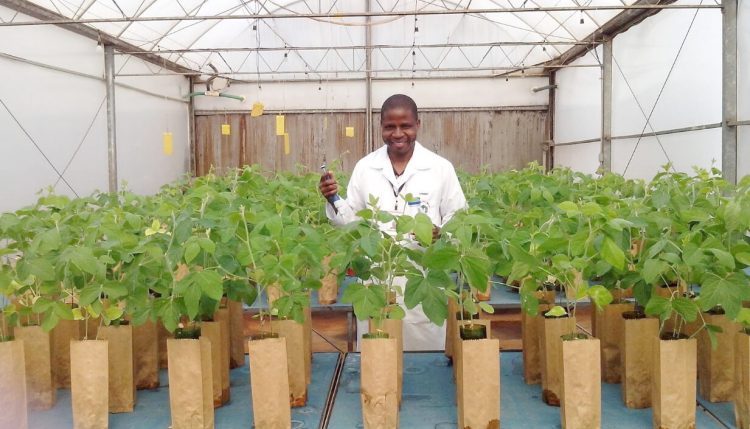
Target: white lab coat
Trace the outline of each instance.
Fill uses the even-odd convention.
[[[403,173],[399,178],[395,176],[385,145],[362,159],[356,164],[349,182],[346,197],[337,203],[337,212],[330,204],[326,204],[326,212],[329,219],[336,225],[342,225],[357,220],[356,213],[367,207],[370,195],[377,197],[379,209],[398,215],[406,214],[415,215],[420,212],[427,214],[435,225],[442,227],[457,211],[466,207],[466,200],[452,164],[447,160],[432,152],[416,141],[414,152]],[[407,311],[403,322],[404,350],[444,350],[445,324],[441,327],[432,324],[421,309],[421,305],[409,310],[404,306],[403,298],[399,297],[398,302]],[[362,334],[367,332],[368,322],[358,322],[358,344]],[[402,197],[409,194],[420,199],[420,203],[408,205]],[[404,289],[406,278],[396,278],[394,284]]]

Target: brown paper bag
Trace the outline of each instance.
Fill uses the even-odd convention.
[[[286,348],[288,375],[289,380],[290,402],[290,407],[302,407],[306,405],[307,399],[306,364],[307,357],[305,351],[304,325],[300,324],[293,320],[271,320],[271,330],[277,333],[279,337],[284,338],[286,343]]]
[[[380,329],[388,334],[388,338],[396,339],[397,343],[397,377],[398,399],[400,404],[402,399],[403,383],[403,321],[399,319],[385,319],[382,320]],[[376,328],[373,320],[369,320],[369,332],[375,332]]]
[[[750,336],[743,331],[735,332],[734,353],[735,366],[736,370],[734,374],[735,388],[733,397],[735,418],[737,429],[750,429]]]
[[[543,392],[542,397],[544,402],[549,405],[556,406],[560,406],[560,400],[562,377],[562,368],[560,367],[562,348],[562,341],[560,336],[575,333],[576,329],[576,321],[575,317],[571,317],[553,318],[543,317],[539,321],[541,327],[540,332],[540,350],[541,378]]]
[[[651,407],[653,359],[655,339],[659,337],[659,320],[655,318],[644,318],[637,319],[623,319],[623,328],[621,352],[621,389],[623,401],[627,408],[639,409]]]
[[[653,417],[653,428],[678,429],[695,429],[696,397],[696,377],[697,343],[696,339],[661,340],[656,337],[654,349],[654,364],[652,397]]]
[[[453,340],[455,336],[456,324],[457,323],[456,314],[459,310],[457,301],[452,298],[448,298],[448,316],[446,322],[445,356],[452,358],[453,354]]]
[[[0,412],[0,428],[28,429],[28,422],[26,384],[25,378],[26,370],[24,347],[23,340],[0,342],[0,404],[2,404],[2,412]]]
[[[119,326],[102,326],[98,331],[99,339],[108,341],[109,371],[109,412],[114,413],[133,412],[136,398],[133,361],[133,351],[132,328],[129,324]]]
[[[238,368],[244,366],[245,362],[245,349],[246,341],[244,331],[244,321],[243,306],[241,302],[229,300],[227,306],[229,310],[230,336],[230,345],[231,349],[230,354],[230,368]]]
[[[732,321],[722,314],[713,314],[703,313],[705,323],[718,326],[722,329],[722,333],[716,333],[717,347],[713,349],[708,334],[704,329],[698,335],[698,376],[701,396],[711,402],[723,402],[732,400],[734,388],[734,336],[740,329],[740,325]]]
[[[52,342],[53,370],[56,380],[56,387],[70,389],[70,349],[71,339],[76,341],[82,338],[81,328],[82,321],[60,320],[57,326],[51,331],[52,337]]]
[[[487,288],[484,293],[475,288],[471,288],[478,301],[489,301],[491,298],[492,287],[493,283],[492,280],[488,280],[487,287]]]
[[[167,339],[170,406],[172,429],[214,429],[213,391],[211,352],[210,340],[203,338],[199,340],[189,339]]]
[[[312,348],[312,315],[310,306],[309,305],[304,309],[305,315],[304,324],[303,324],[304,341],[305,367],[306,384],[310,384],[312,381],[312,361],[313,357]]]
[[[595,338],[562,341],[562,350],[560,364],[563,370],[561,387],[561,421],[563,429],[596,429],[601,428],[601,395],[600,340]]]
[[[338,290],[338,271],[336,270],[329,271],[330,267],[331,255],[324,257],[322,264],[324,271],[327,273],[322,280],[322,285],[318,292],[318,300],[320,304],[325,305],[333,304],[337,302]]]
[[[149,320],[142,325],[133,327],[133,360],[134,376],[137,389],[154,389],[158,388],[160,384],[159,375],[159,345],[157,324]]]
[[[461,341],[463,341],[460,335],[460,328],[465,325],[481,325],[485,327],[487,339],[491,339],[491,321],[487,319],[476,319],[472,321],[470,320],[458,321],[456,327],[453,342],[454,349],[453,360],[453,377],[455,381],[457,391],[456,402],[460,396],[461,392],[460,390],[462,385],[461,378],[461,374],[458,368],[461,368],[462,354]]]
[[[52,369],[51,337],[50,333],[46,332],[39,326],[15,327],[15,335],[17,340],[22,340],[24,347],[26,382],[26,389],[29,409],[37,410],[48,410],[56,404],[56,389]]]
[[[634,310],[634,304],[630,303],[613,303],[604,307],[602,311],[595,310],[597,322],[597,336],[600,340],[601,348],[601,367],[602,381],[608,383],[620,383],[621,379],[621,373],[620,350],[623,325],[622,320],[622,313]]]
[[[361,388],[360,392],[364,429],[397,429],[399,425],[399,416],[397,390],[397,351],[398,347],[396,338],[379,339],[363,339],[360,344],[361,350]]]
[[[477,428],[500,429],[500,374],[499,341],[491,339],[482,340],[461,340],[459,345],[461,358],[458,371],[461,375],[456,378],[460,379],[461,388],[456,390],[461,392],[458,402],[458,428]]]
[[[71,340],[70,345],[71,399],[73,414],[74,429],[107,429],[109,420],[109,385],[108,340]]]
[[[267,338],[260,340],[249,340],[248,345],[254,426],[257,428],[278,429],[289,429],[291,425],[290,392],[289,385],[288,363],[285,338]]]
[[[158,342],[159,364],[160,369],[168,367],[168,355],[167,340],[173,338],[173,334],[166,329],[161,321],[157,322]]]
[[[540,332],[541,322],[538,320],[543,318],[543,314],[549,309],[549,304],[540,304],[538,314],[534,316],[530,316],[523,310],[521,316],[522,322],[521,326],[522,340],[522,354],[524,370],[524,380],[526,384],[538,384],[541,382],[540,349]]]
[[[214,316],[216,321],[220,323],[220,343],[221,341],[220,359],[222,383],[222,404],[225,404],[229,402],[231,397],[230,392],[230,336],[229,331],[230,327],[229,322],[229,310],[226,308],[220,308]]]
[[[219,322],[213,321],[214,322],[205,321],[201,323],[201,338],[207,338],[210,342],[211,348],[213,399],[214,408],[220,407],[224,404],[222,395],[223,385],[223,380],[221,356],[221,327]]]

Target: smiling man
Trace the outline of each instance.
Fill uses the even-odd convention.
[[[454,168],[448,160],[428,150],[417,141],[417,135],[421,124],[415,102],[407,95],[398,94],[388,97],[381,109],[381,133],[384,145],[359,161],[354,168],[347,189],[346,200],[338,197],[338,185],[332,172],[325,172],[321,177],[319,186],[322,194],[331,203],[326,205],[327,215],[334,224],[341,225],[357,220],[356,213],[366,208],[370,194],[378,199],[378,208],[396,215],[424,213],[429,216],[433,224],[433,236],[437,237],[441,228],[456,212],[466,206],[466,201]],[[444,348],[444,328],[433,325],[422,312],[421,305],[412,310],[408,310],[404,322],[404,350],[440,350]],[[403,198],[408,194],[418,198],[420,202],[408,204]]]

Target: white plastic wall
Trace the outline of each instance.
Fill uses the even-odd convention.
[[[739,2],[738,15],[738,109],[738,116],[739,120],[750,120],[750,1],[743,0]],[[750,174],[750,125],[739,127],[738,160],[738,177]]]
[[[601,55],[601,48],[597,48],[596,52],[591,52],[572,63],[573,67],[564,69],[556,73],[556,81],[557,87],[555,97],[554,139],[556,143],[572,142],[582,140],[599,139],[601,134],[601,69],[597,67],[577,67],[598,64],[596,55]],[[592,173],[596,171],[599,165],[600,140],[598,142],[556,147],[554,151],[554,166],[568,166],[577,170]]]
[[[0,212],[15,210],[35,201],[39,190],[53,186],[56,192],[71,195],[87,195],[96,190],[108,190],[107,133],[103,52],[95,42],[58,27],[0,27],[0,100],[8,107],[0,106]],[[188,82],[181,76],[152,78],[118,78],[116,90],[118,161],[119,182],[126,182],[129,189],[141,193],[152,193],[164,184],[174,180],[185,173],[188,156],[188,127],[187,104],[176,100],[188,93]],[[126,56],[117,56],[116,69],[132,73],[156,67]],[[174,133],[174,154],[168,157],[162,154],[162,133],[168,129]],[[80,76],[9,58],[8,55],[84,74]],[[16,13],[0,6],[0,18],[8,20]],[[63,174],[70,187],[60,180],[50,163]]]
[[[664,10],[614,38],[612,134],[618,136],[716,123],[721,122],[721,83],[722,39],[721,14],[719,10],[699,10],[687,38],[685,38],[696,10]],[[636,147],[637,139],[617,139],[613,141],[612,170],[630,177],[650,178],[670,159],[677,170],[691,172],[693,167],[721,167],[721,129],[713,129],[652,137],[642,138]],[[592,70],[564,69],[557,73],[558,89],[556,103],[555,140],[561,142],[597,138],[600,134],[601,85],[600,72]],[[592,173],[598,168],[599,143],[555,148],[555,165],[565,165],[581,171]],[[744,40],[740,47],[740,74],[747,69],[750,32],[740,30],[737,35]],[[740,154],[740,175],[750,169],[748,142],[744,142]],[[740,1],[743,18],[739,29],[748,28],[748,3]],[[748,82],[739,91],[740,104],[747,106]],[[684,38],[685,43],[668,80],[668,75]],[[650,114],[650,126],[643,129]],[[665,81],[666,85],[659,96]]]
[[[507,81],[503,78],[415,80],[413,87],[410,80],[399,81],[389,80],[373,82],[372,97],[372,107],[378,109],[387,97],[395,93],[403,93],[413,97],[420,108],[533,106],[546,105],[548,101],[546,92],[533,92],[531,88],[547,85],[547,79],[538,77],[528,78],[512,78]],[[322,81],[322,82],[283,84],[262,84],[260,91],[257,85],[249,84],[234,84],[226,92],[247,97],[245,103],[226,98],[200,97],[196,99],[196,110],[249,110],[254,102],[259,101],[269,110],[330,109],[364,109],[366,105],[365,85],[363,81]]]

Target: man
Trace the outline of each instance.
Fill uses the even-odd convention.
[[[456,212],[466,206],[466,201],[454,169],[449,161],[428,150],[416,141],[420,125],[416,103],[407,95],[397,94],[386,99],[381,109],[381,134],[385,145],[363,158],[356,164],[348,185],[346,199],[338,197],[338,185],[332,172],[325,172],[321,177],[319,187],[322,194],[331,203],[326,205],[327,216],[335,225],[342,225],[357,220],[356,213],[366,208],[370,195],[377,197],[379,209],[398,215],[405,214],[415,215],[420,212],[427,214],[434,225],[433,236],[437,237],[441,228]],[[406,313],[403,325],[405,350],[444,350],[444,328],[433,325],[423,313],[420,305]],[[403,197],[410,194],[420,199],[420,204],[407,204]],[[360,333],[365,332],[367,325],[361,323],[357,325]],[[400,277],[397,284],[404,287],[405,279]]]

